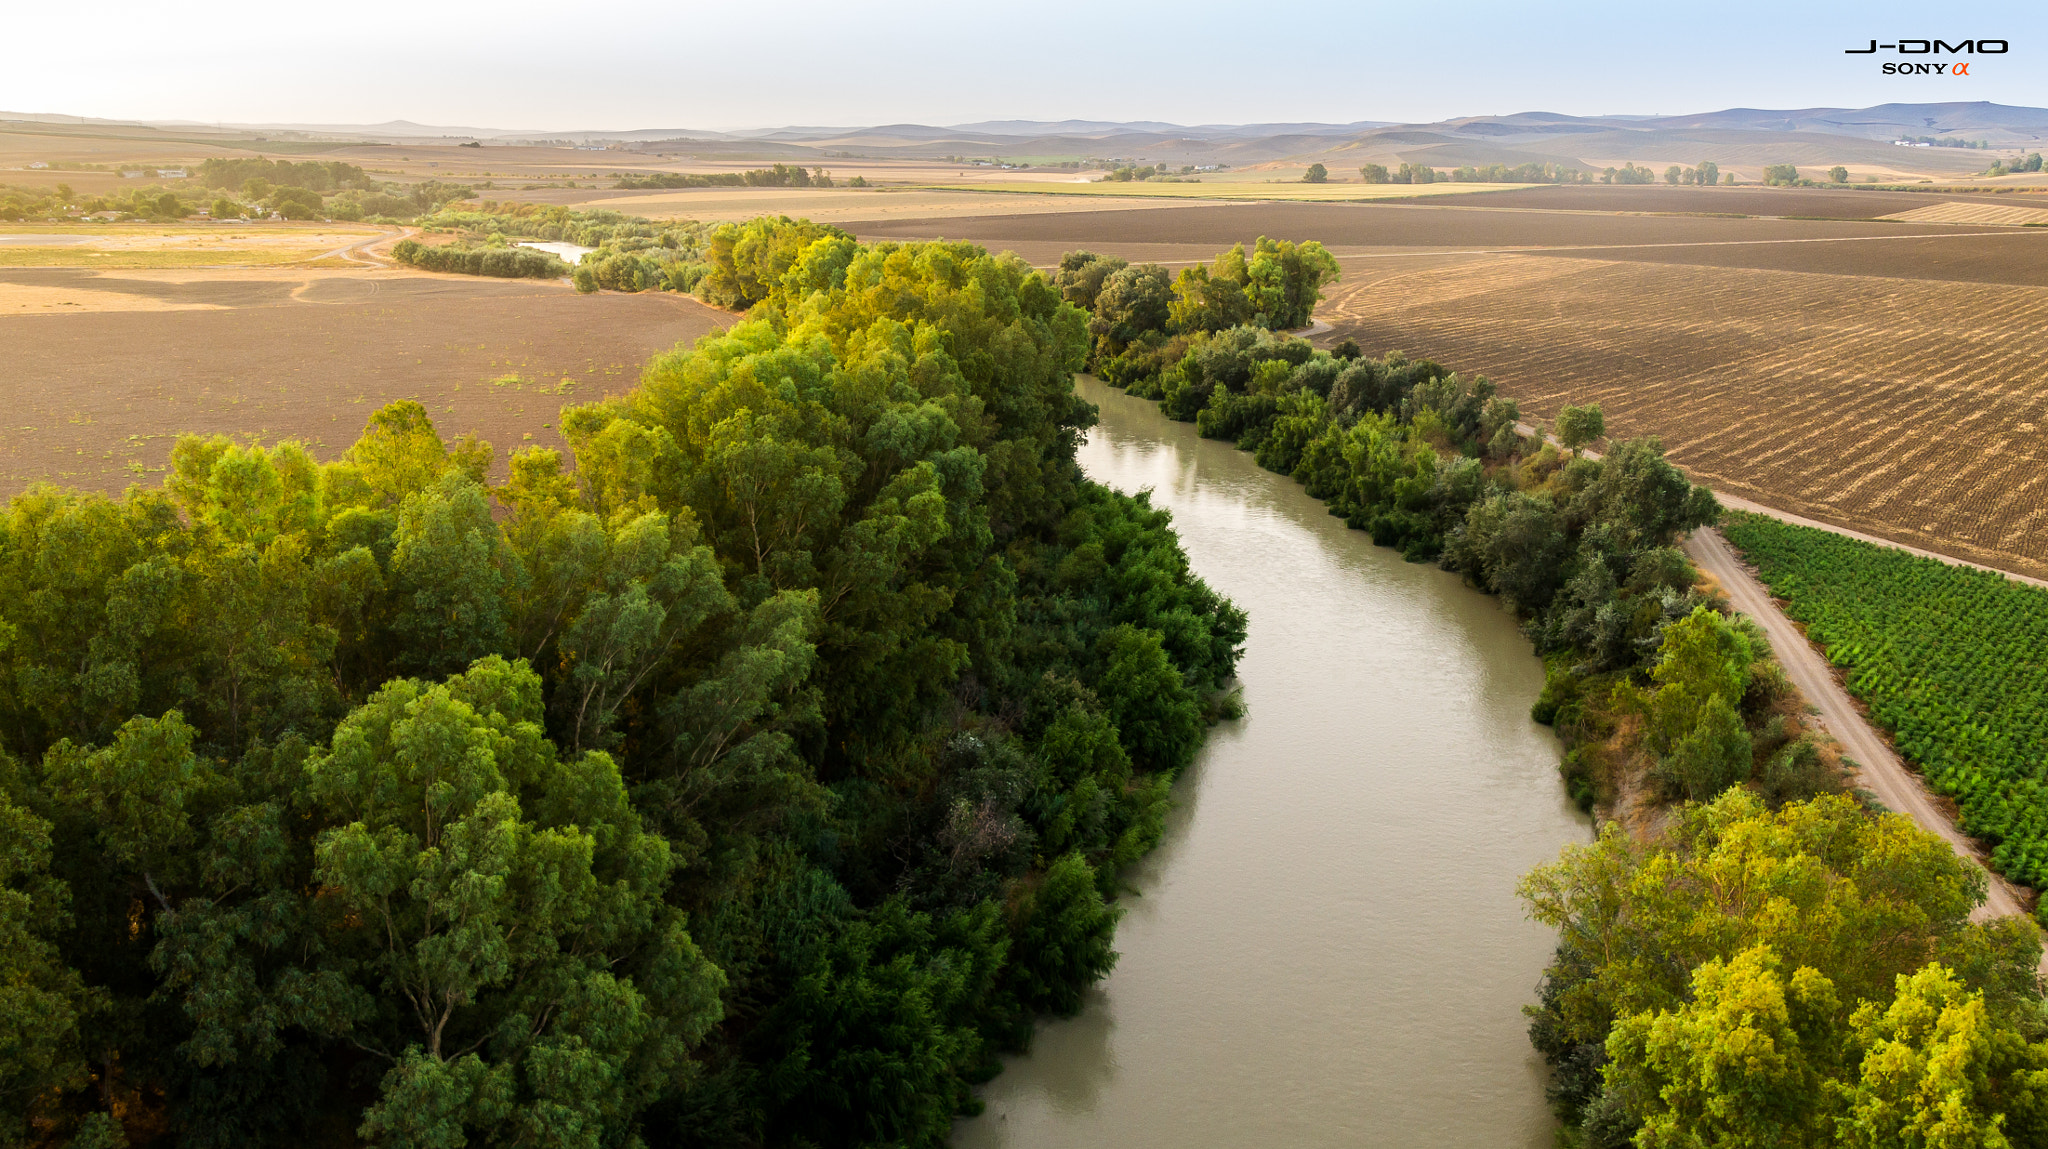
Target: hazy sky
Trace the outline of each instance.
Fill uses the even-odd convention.
[[[1673,113],[1733,107],[1861,106],[1890,101],[1980,100],[2048,106],[2048,5],[2012,3],[1531,3],[1323,0],[1296,3],[924,0],[589,0],[579,3],[354,0],[350,3],[199,6],[108,0],[79,9],[49,3],[15,5],[4,19],[9,45],[0,75],[0,109],[146,119],[353,123],[405,119],[434,124],[565,130],[1084,118],[1180,122],[1418,120],[1541,109],[1569,113]],[[1902,37],[2006,38],[2009,54],[1978,58],[1967,78],[1882,76],[1878,56],[1844,56],[1844,47]]]

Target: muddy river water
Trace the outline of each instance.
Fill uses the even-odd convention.
[[[1084,378],[1081,391],[1103,411],[1080,456],[1089,476],[1127,493],[1151,487],[1155,504],[1170,509],[1195,570],[1250,613],[1250,636],[1240,670],[1248,716],[1215,728],[1199,761],[1179,781],[1164,843],[1137,869],[1116,940],[1122,959],[1076,1018],[1043,1024],[1030,1051],[983,1089],[986,1114],[959,1124],[954,1143],[967,1149],[1065,1149],[1069,1147],[1458,1146],[1542,1149],[1552,1143],[1540,1063],[1526,1042],[1523,1016],[1554,939],[1526,918],[1513,890],[1520,874],[1591,833],[1558,782],[1556,741],[1527,715],[1543,681],[1540,663],[1500,605],[1431,565],[1410,564],[1343,525],[1290,479],[1261,470],[1250,456],[1161,417],[1154,406]]]

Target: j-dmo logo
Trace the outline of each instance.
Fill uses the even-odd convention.
[[[1873,38],[1865,49],[1845,49],[1845,54],[1875,54],[1882,50],[1889,50],[1902,55],[2000,55],[2008,52],[2008,42],[2003,39],[1964,39],[1952,43],[1939,39],[1902,39],[1895,43],[1880,44]],[[1892,61],[1882,64],[1882,74],[1941,74],[1955,76],[1967,76],[1972,62],[1967,60],[1945,61]]]

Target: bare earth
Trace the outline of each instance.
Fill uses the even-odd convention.
[[[0,299],[94,300],[100,309],[64,308],[77,313],[0,315],[0,345],[7,348],[7,373],[0,377],[0,498],[41,480],[112,492],[136,481],[155,486],[177,435],[187,432],[269,440],[297,437],[328,458],[352,444],[372,410],[397,398],[420,400],[448,438],[474,431],[505,454],[526,444],[562,446],[555,428],[559,408],[630,389],[648,357],[728,324],[731,316],[670,293],[580,295],[558,282],[490,280],[381,270],[99,274],[64,269],[0,270]],[[105,304],[106,297],[134,299],[134,309]]]

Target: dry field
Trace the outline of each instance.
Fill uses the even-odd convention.
[[[2048,226],[2048,203],[2015,203],[2008,199],[1988,202],[1942,202],[1892,214],[1883,218],[1911,222],[1929,222],[1971,225]]]
[[[2022,201],[2048,206],[2048,196],[1971,193],[1913,192],[1843,188],[1799,188],[1744,186],[1693,187],[1661,185],[1590,185],[1526,186],[1489,204],[1547,210],[1755,215],[1798,218],[1869,219],[1944,202],[2013,204]],[[1458,201],[1432,194],[1415,197],[1411,202],[1455,205]]]
[[[1842,274],[1889,275],[2048,287],[2048,261],[2022,252],[2048,253],[2048,248],[2025,247],[2038,233],[1936,224],[1770,217],[1726,218],[1712,215],[1511,208],[1520,192],[1463,203],[1281,204],[1182,205],[1138,213],[1113,210],[1008,217],[994,216],[849,222],[844,225],[865,239],[950,237],[1016,251],[1039,265],[1057,261],[1059,251],[1082,247],[1132,258],[1161,244],[1215,250],[1262,236],[1320,240],[1334,252],[1396,250],[1521,251],[1606,259]]]
[[[1371,352],[1399,349],[1494,378],[1535,417],[1551,419],[1563,403],[1601,402],[1613,435],[1656,434],[1700,480],[1768,506],[2023,573],[2048,576],[2048,346],[2048,229],[1867,221],[1869,213],[1940,205],[1920,194],[1785,189],[1555,188],[1487,196],[1484,204],[1216,205],[1136,213],[1106,212],[855,224],[856,233],[876,238],[948,233],[1049,263],[1065,248],[1087,247],[1136,259],[1182,262],[1256,235],[1323,240],[1338,255],[1345,276],[1316,314],[1335,328],[1323,340],[1352,336]]]
[[[947,219],[963,216],[1031,214],[1072,211],[1076,205],[1071,197],[1036,193],[1018,194],[971,189],[952,191],[919,188],[815,189],[777,188],[708,188],[649,191],[558,189],[481,194],[503,201],[560,204],[580,210],[603,208],[654,219],[714,221],[743,220],[762,215],[788,215],[830,224],[889,219]],[[1110,201],[1119,210],[1175,207],[1172,200],[1131,197]]]
[[[1016,193],[1040,193],[1069,196],[1155,198],[1174,200],[1231,200],[1329,202],[1357,202],[1411,198],[1414,190],[1409,185],[1336,182],[1313,184],[1293,180],[1277,181],[1219,177],[1193,182],[1014,182],[983,184],[941,184],[936,186],[960,191],[989,190]],[[1447,185],[1436,195],[1449,196],[1520,190],[1524,185],[1504,184],[1464,183]]]
[[[557,283],[514,282],[384,271],[131,272],[115,275],[63,269],[0,269],[0,299],[37,294],[47,300],[81,302],[67,314],[0,314],[0,346],[7,348],[5,376],[0,376],[0,498],[40,480],[114,492],[133,482],[156,485],[175,437],[184,432],[305,441],[326,458],[352,444],[371,410],[398,398],[423,402],[447,437],[474,431],[505,454],[527,443],[560,446],[554,427],[560,406],[626,390],[648,357],[728,323],[731,317],[672,294],[582,296]]]
[[[339,256],[344,252],[397,234],[390,229],[370,226],[220,223],[193,225],[120,224],[0,225],[0,267],[52,267],[96,270],[281,265]],[[14,310],[0,305],[0,315]]]

